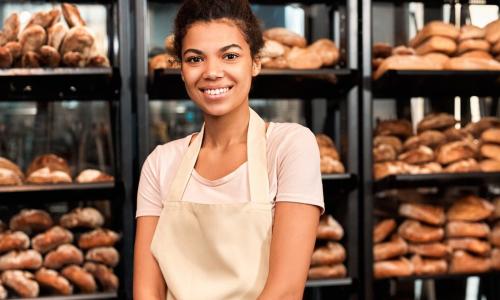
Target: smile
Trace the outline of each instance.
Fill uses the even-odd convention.
[[[228,92],[231,88],[232,87],[224,87],[222,88],[217,88],[205,89],[201,89],[203,93],[207,94],[208,95],[214,96],[215,95],[222,95]]]

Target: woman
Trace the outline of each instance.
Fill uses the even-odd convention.
[[[318,147],[313,134],[306,127],[289,123],[266,123],[249,107],[248,96],[253,77],[261,71],[258,53],[263,44],[260,28],[247,0],[187,0],[182,4],[175,21],[175,47],[182,64],[181,73],[189,96],[203,112],[205,122],[200,132],[158,147],[151,153],[144,164],[139,185],[137,205],[137,224],[134,265],[134,299],[146,299],[301,299],[314,245],[319,216],[324,207],[323,200]]]

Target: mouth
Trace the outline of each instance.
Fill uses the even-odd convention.
[[[232,88],[232,86],[226,86],[228,87],[210,88],[200,88],[200,91],[209,96],[222,96],[229,92]]]

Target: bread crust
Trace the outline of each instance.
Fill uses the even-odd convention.
[[[323,215],[320,219],[319,225],[317,231],[317,239],[327,239],[337,241],[341,240],[344,234],[344,231],[341,225],[330,215]],[[109,245],[101,245],[104,246],[113,246],[108,244]]]
[[[380,261],[374,263],[374,277],[379,278],[400,277],[409,276],[413,274],[414,270],[413,266],[408,259],[402,257],[396,260]]]
[[[462,250],[458,250],[453,253],[450,265],[449,273],[453,274],[462,273],[481,273],[489,271],[491,267],[491,262],[489,258],[478,257],[471,255],[466,252]]]
[[[443,228],[430,226],[421,224],[419,221],[411,220],[406,220],[399,226],[398,231],[401,237],[408,241],[416,243],[421,243],[436,242],[442,240],[444,236],[444,232]]]
[[[341,244],[332,242],[328,242],[326,246],[317,248],[312,255],[311,262],[311,266],[326,265],[332,265],[342,263],[346,257],[346,253],[345,249]]]
[[[414,38],[410,40],[409,45],[414,48],[418,46],[423,43],[427,39],[434,36],[445,37],[452,40],[456,40],[461,32],[451,24],[439,21],[431,21],[424,26],[417,34]]]
[[[119,286],[119,281],[118,277],[114,274],[112,269],[104,265],[90,262],[86,262],[83,268],[95,277],[104,291],[117,291]]]
[[[408,253],[416,254],[420,256],[435,258],[445,258],[451,255],[452,251],[451,247],[443,243],[437,242],[431,243],[408,243]]]
[[[374,245],[373,252],[374,260],[377,261],[387,260],[393,258],[406,254],[408,250],[408,246],[406,242],[396,234],[392,237],[391,241],[387,242],[379,243]]]
[[[455,41],[449,38],[440,36],[432,36],[415,48],[417,55],[423,55],[434,52],[438,52],[443,53],[447,55],[453,55],[457,50],[457,45]]]
[[[420,221],[433,225],[442,225],[445,223],[446,219],[444,208],[440,206],[427,204],[417,203],[404,203],[399,206],[399,215],[412,219]]]
[[[459,199],[448,209],[447,214],[447,219],[450,221],[465,221],[474,222],[481,221],[487,218],[492,214],[494,210],[494,206],[490,202],[479,197],[474,195],[469,195]]]
[[[312,267],[309,269],[308,276],[309,279],[317,279],[338,278],[342,278],[347,276],[347,271],[346,267],[342,264],[336,264],[336,265]]]
[[[0,270],[4,271],[7,270],[14,270],[18,269],[23,270],[27,269],[36,270],[42,266],[42,257],[39,252],[29,249],[31,250],[17,251],[12,251],[5,254],[0,257]]]
[[[119,263],[120,257],[119,253],[115,248],[111,247],[97,247],[91,249],[86,253],[85,258],[88,261],[100,263],[104,264],[111,267],[115,267]],[[330,248],[334,247],[329,245],[329,249]]]
[[[57,247],[57,249],[51,251],[46,254],[44,261],[44,266],[51,269],[59,269],[66,265],[76,264],[81,265],[84,260],[82,251],[74,246],[70,244],[64,244]]]
[[[42,253],[45,253],[63,244],[70,243],[73,241],[73,234],[69,231],[59,226],[55,226],[43,233],[36,235],[32,240],[32,248]]]
[[[73,287],[67,279],[59,275],[58,271],[42,268],[35,273],[35,280],[42,286],[50,289],[54,293],[60,295],[71,295],[73,292]]]
[[[4,271],[1,275],[1,280],[3,284],[8,287],[15,291],[16,294],[22,297],[29,298],[33,298],[38,297],[39,291],[39,287],[38,283],[34,280],[34,276],[29,272],[17,270],[10,270]]]
[[[120,235],[112,230],[99,228],[81,235],[78,241],[78,246],[82,249],[86,250],[87,249],[98,247],[109,247],[114,246],[119,239],[120,239]],[[324,224],[320,220],[320,226],[323,225],[328,226],[328,228],[332,227],[336,227],[335,224],[339,226],[334,219],[334,222],[329,221]],[[322,220],[325,218],[327,217],[323,217]]]
[[[376,127],[375,132],[375,136],[393,136],[405,138],[411,136],[413,132],[412,126],[410,122],[406,120],[382,120],[384,121],[379,121]]]
[[[486,256],[490,253],[491,249],[490,243],[474,238],[451,238],[446,240],[446,244],[450,246],[454,250],[465,250],[472,253],[477,255]]]
[[[374,226],[373,237],[373,242],[376,243],[382,242],[384,240],[393,232],[397,225],[395,220],[393,219],[386,219],[379,222]]]
[[[413,255],[410,260],[413,266],[414,270],[414,274],[419,276],[422,275],[434,275],[443,274],[447,273],[448,267],[448,262],[444,259],[424,259],[418,255]]]
[[[9,226],[11,230],[18,231],[22,231],[28,234],[44,231],[50,228],[54,223],[51,216],[46,211],[37,209],[22,209],[20,212],[12,217],[9,222]]]
[[[12,232],[8,231],[0,233],[0,253],[2,253],[13,250],[24,250],[29,248],[30,242],[29,237],[24,232],[18,231]]]
[[[491,230],[487,223],[472,222],[456,221],[451,221],[446,224],[446,236],[449,238],[464,238],[468,237],[475,238],[485,238],[489,236]]]
[[[86,207],[82,208],[77,208],[68,213],[63,215],[60,219],[60,223],[63,227],[71,229],[79,227],[84,228],[96,228],[101,227],[104,223],[104,217],[97,209],[90,207]]]
[[[263,37],[267,39],[274,40],[286,46],[293,47],[299,47],[303,48],[306,47],[307,42],[305,38],[285,28],[275,27],[277,28],[272,28],[268,29],[263,32]]]
[[[92,293],[97,290],[97,286],[94,277],[88,272],[81,267],[76,265],[70,265],[61,270],[61,275],[67,279],[73,284],[78,287],[81,292],[86,293]]]

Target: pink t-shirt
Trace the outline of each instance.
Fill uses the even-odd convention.
[[[270,188],[270,199],[277,201],[282,201],[302,203],[318,206],[324,212],[324,204],[320,165],[319,149],[313,133],[307,128],[301,125],[293,123],[270,123],[266,133],[267,141],[267,150],[268,172]],[[188,136],[156,147],[146,160],[143,166],[138,189],[136,217],[145,216],[159,216],[173,180],[181,161],[183,155],[186,151],[192,136]],[[211,204],[224,203],[245,202],[250,201],[247,161],[229,174],[216,180],[208,180],[200,176],[194,169],[186,188],[182,201]]]

